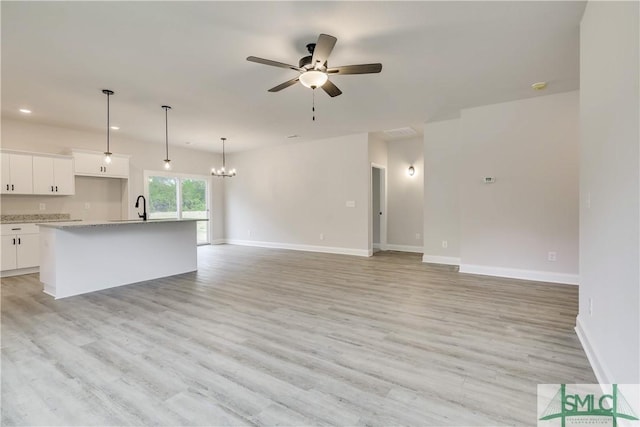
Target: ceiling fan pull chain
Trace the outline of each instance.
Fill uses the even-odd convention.
[[[312,110],[313,115],[312,120],[315,121],[315,89],[314,87],[312,91],[313,95],[313,99]]]

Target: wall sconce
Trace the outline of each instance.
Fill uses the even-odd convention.
[[[411,166],[409,167],[407,172],[409,176],[414,176],[415,174],[415,170],[414,166]]]

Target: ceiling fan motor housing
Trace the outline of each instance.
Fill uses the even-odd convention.
[[[309,69],[313,68],[312,65],[312,55],[311,55],[303,57],[299,61],[299,66],[300,68]]]

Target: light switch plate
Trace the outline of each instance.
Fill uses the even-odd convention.
[[[354,201],[346,201],[346,207],[351,208],[355,208],[356,206],[356,202]]]

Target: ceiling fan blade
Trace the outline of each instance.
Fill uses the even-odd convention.
[[[323,90],[332,97],[338,96],[338,95],[342,94],[342,91],[334,84],[330,81],[328,79],[322,87]]]
[[[337,38],[326,34],[320,34],[316,43],[313,53],[312,59],[312,63],[317,70],[318,66],[324,66],[335,45],[337,41]]]
[[[327,74],[359,74],[380,73],[382,68],[382,64],[378,63],[374,63],[372,64],[365,64],[355,65],[341,66],[327,69]]]
[[[246,58],[248,61],[262,64],[267,65],[283,68],[286,68],[294,70],[295,70],[300,72],[305,71],[300,68],[296,66],[275,61],[256,57],[252,56],[250,56]]]
[[[274,87],[268,90],[270,92],[277,92],[281,90],[291,86],[298,82],[299,78],[297,77],[293,79],[292,79]]]

